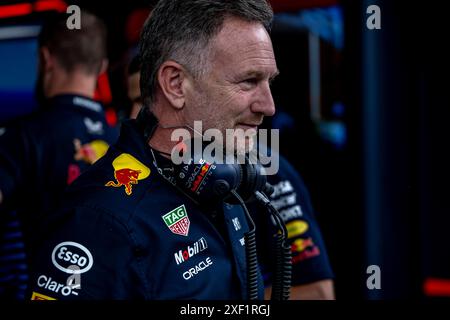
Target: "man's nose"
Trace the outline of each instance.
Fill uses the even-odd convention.
[[[258,92],[258,96],[255,102],[253,103],[251,108],[252,112],[257,113],[261,113],[265,115],[266,116],[273,116],[275,113],[275,106],[271,92],[269,83],[267,82],[262,84],[261,83],[260,89]]]

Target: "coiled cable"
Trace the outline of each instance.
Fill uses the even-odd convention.
[[[288,300],[290,295],[291,280],[292,274],[292,262],[291,249],[286,240],[288,235],[286,227],[277,209],[273,206],[264,193],[257,191],[256,190],[255,195],[258,201],[262,203],[269,211],[272,215],[281,233],[276,233],[274,247],[275,255],[275,267],[272,288],[271,300],[281,301],[282,300]]]
[[[232,190],[231,192],[236,199],[237,199],[244,210],[250,227],[248,232],[244,234],[245,242],[245,247],[247,267],[247,295],[248,300],[258,300],[258,265],[256,245],[256,233],[255,235],[256,228],[254,222],[249,213],[244,201],[243,200],[236,191]]]

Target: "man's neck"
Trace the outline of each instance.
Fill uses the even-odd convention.
[[[171,141],[171,136],[174,129],[165,129],[161,127],[157,127],[154,132],[149,142],[150,147],[154,148],[154,149],[163,153],[170,154],[177,143],[176,141]]]
[[[47,96],[51,97],[62,94],[73,94],[91,98],[95,97],[94,96],[97,80],[95,76],[86,76],[85,74],[75,73],[68,76],[62,76],[57,79],[53,81],[51,86],[48,90]]]
[[[172,134],[174,130],[183,128],[185,121],[182,116],[182,112],[174,113],[170,113],[166,111],[171,107],[167,104],[157,104],[153,106],[152,111],[158,119],[159,123],[154,132],[149,142],[149,145],[156,150],[160,151],[164,153],[171,153],[173,149],[178,143],[178,141],[171,141]]]

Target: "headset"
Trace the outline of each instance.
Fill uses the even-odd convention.
[[[153,156],[154,164],[159,174],[184,194],[200,206],[208,206],[223,202],[231,204],[239,204],[243,209],[249,223],[250,231],[245,234],[247,269],[247,292],[249,300],[256,300],[258,296],[258,267],[256,247],[255,225],[245,203],[254,200],[259,201],[273,217],[281,232],[275,235],[275,268],[272,295],[272,300],[287,300],[289,295],[291,276],[291,248],[286,243],[287,233],[286,228],[278,212],[273,206],[267,196],[272,194],[274,189],[267,181],[263,166],[259,163],[251,163],[247,157],[242,165],[239,161],[228,161],[224,163],[223,159],[206,159],[203,155],[204,146],[203,141],[195,141],[195,139],[178,144],[170,154],[159,151],[149,146]],[[157,119],[148,107],[142,107],[135,121],[147,144],[159,124]],[[187,153],[190,157],[188,161],[178,164],[172,163],[170,170],[164,170],[159,166],[154,153],[155,151],[161,154],[170,155]],[[196,150],[191,148],[198,142],[203,148]]]
[[[177,165],[173,165],[173,171],[169,176],[160,170],[158,171],[167,179],[195,202],[200,205],[217,203],[221,201],[232,204],[237,203],[231,191],[236,191],[245,202],[252,200],[256,191],[259,191],[269,195],[273,193],[274,189],[267,181],[264,168],[260,163],[250,163],[248,156],[242,165],[237,160],[225,163],[224,159],[204,158],[202,152],[205,146],[203,141],[194,141],[199,138],[194,138],[189,141],[184,141],[182,147],[174,148],[172,155],[176,152],[180,153],[186,153],[191,156],[188,162]],[[154,131],[158,125],[158,121],[154,115],[146,108],[142,108],[137,118],[138,127],[144,134],[144,138],[148,143]],[[193,145],[200,144],[204,147],[198,150],[194,150]],[[152,152],[164,153],[152,148]],[[154,161],[157,162],[154,156]]]

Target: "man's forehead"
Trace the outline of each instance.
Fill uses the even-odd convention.
[[[235,50],[241,48],[235,46],[244,44],[249,45],[266,44],[271,46],[271,40],[266,30],[262,24],[258,22],[251,22],[235,17],[226,17],[221,29],[212,42],[214,45],[223,50],[231,49]]]
[[[260,66],[265,66],[269,70],[266,72],[276,73],[275,59],[271,41],[269,36],[262,24],[253,22],[248,22],[241,19],[233,18],[229,18],[225,20],[223,28],[211,43],[211,51],[213,59],[219,63],[226,64],[230,67],[238,67],[240,71],[257,72],[256,68],[243,70],[242,68],[246,61],[252,61]]]

